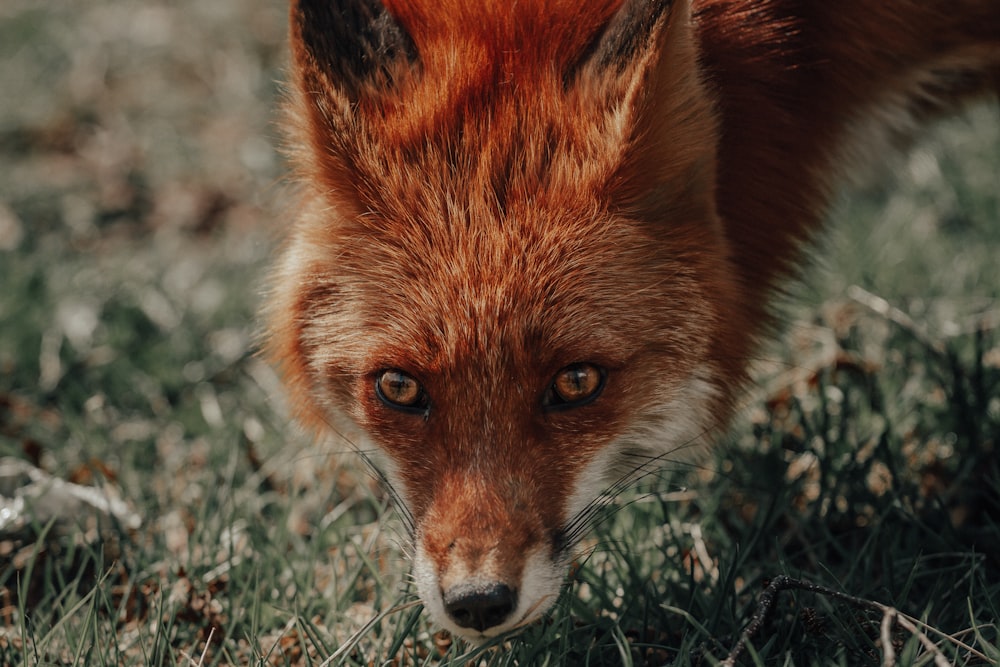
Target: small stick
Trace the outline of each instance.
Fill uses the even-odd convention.
[[[926,348],[940,360],[947,361],[947,351],[941,342],[933,339],[916,321],[900,308],[893,306],[885,299],[869,292],[858,286],[854,285],[848,289],[848,294],[851,299],[894,324]]]

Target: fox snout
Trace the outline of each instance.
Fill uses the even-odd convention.
[[[495,636],[534,620],[556,601],[569,559],[558,529],[546,527],[546,519],[537,508],[515,498],[503,498],[492,489],[473,490],[466,479],[461,489],[449,484],[442,488],[442,500],[430,508],[416,535],[414,574],[420,596],[432,614],[454,633],[475,639]],[[466,502],[455,502],[460,497],[466,497]]]
[[[526,553],[520,553],[505,562],[500,552],[491,555],[481,571],[458,577],[458,572],[466,571],[467,565],[458,554],[452,559],[451,566],[439,574],[436,562],[419,548],[413,568],[420,596],[433,616],[454,634],[473,640],[484,639],[511,631],[534,621],[548,610],[559,594],[560,585],[565,573],[563,562],[553,562],[542,553],[543,548]],[[494,563],[513,565],[519,572],[515,575],[504,576],[495,573]],[[453,583],[442,584],[445,580]]]

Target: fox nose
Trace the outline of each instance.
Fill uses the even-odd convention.
[[[517,606],[517,593],[503,582],[484,585],[458,585],[444,593],[443,598],[446,613],[460,627],[483,632],[504,623]]]

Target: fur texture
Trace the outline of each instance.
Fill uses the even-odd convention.
[[[294,91],[288,123],[302,201],[277,271],[270,315],[270,354],[282,369],[299,419],[322,434],[335,433],[377,453],[415,541],[415,573],[422,599],[442,626],[472,639],[499,634],[534,620],[554,601],[573,546],[603,489],[642,471],[642,461],[685,457],[721,429],[746,378],[745,362],[770,325],[768,297],[794,270],[836,184],[864,158],[863,144],[895,142],[920,122],[996,85],[1000,72],[1000,5],[993,0],[841,0],[545,0],[512,3],[505,0],[292,0],[290,17]],[[554,377],[582,364],[601,373],[600,394],[576,403],[553,404]],[[387,401],[378,387],[384,371],[399,372],[419,384],[419,411]]]

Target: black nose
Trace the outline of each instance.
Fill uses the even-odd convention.
[[[501,583],[484,585],[459,585],[444,593],[444,604],[446,612],[453,621],[462,628],[470,628],[481,632],[504,623],[517,606],[517,593],[506,585]]]

